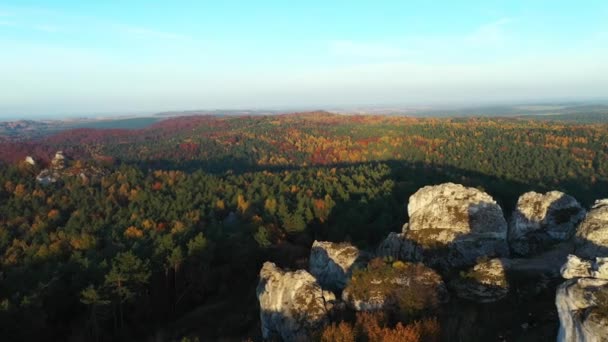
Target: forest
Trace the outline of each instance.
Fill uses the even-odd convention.
[[[281,266],[295,268],[305,266],[313,240],[348,241],[363,249],[371,249],[391,231],[399,231],[407,220],[406,205],[409,196],[422,186],[450,181],[482,189],[496,198],[506,214],[511,212],[519,195],[527,191],[562,190],[588,206],[596,199],[608,197],[608,125],[522,118],[417,118],[394,116],[339,115],[321,112],[263,116],[196,116],[169,118],[139,129],[74,129],[30,139],[0,138],[0,333],[7,341],[54,340],[87,340],[96,341],[137,340],[158,337],[167,340],[204,340],[225,337],[259,340],[260,334],[255,286],[262,262],[269,260]],[[57,182],[42,185],[35,176],[48,166],[56,151],[64,151],[68,165]],[[77,177],[91,169],[104,170],[97,176]],[[23,161],[29,155],[37,162],[33,165]]]

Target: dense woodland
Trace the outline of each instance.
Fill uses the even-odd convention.
[[[226,336],[259,338],[259,328],[255,286],[262,261],[271,260],[285,267],[304,267],[313,240],[351,241],[360,247],[372,249],[389,231],[398,231],[406,220],[407,197],[422,186],[450,181],[482,188],[496,198],[508,214],[521,193],[533,190],[563,190],[588,206],[595,199],[608,197],[608,124],[580,124],[500,118],[431,119],[379,116],[342,116],[321,112],[276,116],[226,117],[193,116],[168,119],[139,130],[110,130],[76,129],[28,141],[0,138],[0,278],[0,332],[5,340],[127,340],[154,337],[178,340],[185,336],[207,338]],[[40,185],[34,177],[58,150],[63,150],[76,170],[90,164],[108,170],[103,176],[84,179],[66,173],[56,184]],[[34,166],[22,162],[28,154],[39,162]]]

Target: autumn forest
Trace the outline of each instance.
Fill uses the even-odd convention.
[[[262,263],[269,260],[288,268],[305,267],[313,240],[348,241],[362,249],[371,249],[391,231],[399,231],[408,218],[405,207],[409,196],[422,186],[450,181],[482,189],[492,195],[507,213],[514,209],[518,196],[527,191],[562,190],[588,206],[596,199],[608,197],[608,125],[600,123],[583,124],[519,118],[415,118],[399,116],[338,115],[320,112],[266,116],[194,116],[170,118],[139,129],[74,129],[37,137],[0,136],[0,334],[3,340],[79,340],[102,341],[143,339],[157,337],[167,340],[226,337],[259,339],[259,317],[255,288]],[[65,163],[42,182],[37,175],[53,165],[56,151],[63,151]]]

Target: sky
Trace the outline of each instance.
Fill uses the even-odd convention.
[[[345,106],[409,106],[516,102],[590,100],[607,99],[608,92],[608,1],[536,1],[360,1],[318,0],[296,1],[193,1],[59,0],[55,1],[1,0],[0,5],[0,117],[20,117],[76,115],[226,108],[239,109],[326,108]]]

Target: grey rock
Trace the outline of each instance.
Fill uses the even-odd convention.
[[[468,266],[474,265],[479,257],[505,257],[509,255],[507,240],[507,224],[501,208],[491,196],[477,189],[451,183],[446,183],[440,185],[423,187],[410,197],[408,205],[409,223],[407,230],[403,234],[403,239],[409,242],[401,246],[401,254],[418,260],[422,260],[425,264],[445,270],[455,267]],[[395,241],[390,241],[396,246]]]
[[[311,333],[321,328],[328,320],[327,316],[332,307],[335,297],[331,292],[323,291],[313,276],[305,270],[299,270],[294,272],[284,271],[271,262],[265,262],[260,272],[260,279],[256,291],[260,307],[260,316],[263,339],[279,338],[285,341],[301,340],[305,341],[310,339]]]
[[[588,278],[578,278],[569,280],[558,286],[556,297],[556,304],[560,322],[560,326],[557,340],[565,342],[603,342],[608,341],[608,315],[606,315],[606,306],[608,303],[603,302],[608,300],[608,280]]]
[[[594,261],[582,259],[575,255],[569,255],[566,263],[561,267],[561,276],[566,279],[581,278],[591,278],[608,280],[608,257],[597,257]]]
[[[333,290],[342,290],[346,285],[347,281],[350,277],[353,269],[357,267],[362,267],[368,259],[365,254],[360,251],[355,247],[348,243],[338,243],[319,241],[314,241],[309,260],[309,271],[317,280],[322,287]]]
[[[512,252],[524,256],[541,252],[556,243],[570,239],[574,233],[578,224],[585,216],[585,211],[576,199],[559,191],[552,191],[544,194],[533,192],[526,193],[519,197],[516,208],[511,218],[509,226],[509,242]]]
[[[506,264],[500,259],[490,259],[492,260],[482,261],[466,272],[462,272],[458,278],[451,283],[458,297],[481,303],[488,303],[497,301],[506,297],[509,291],[509,286],[506,274]]]
[[[576,249],[575,254],[586,259],[592,259],[596,257],[608,257],[608,198],[602,200],[598,200],[578,227],[575,235]]]

